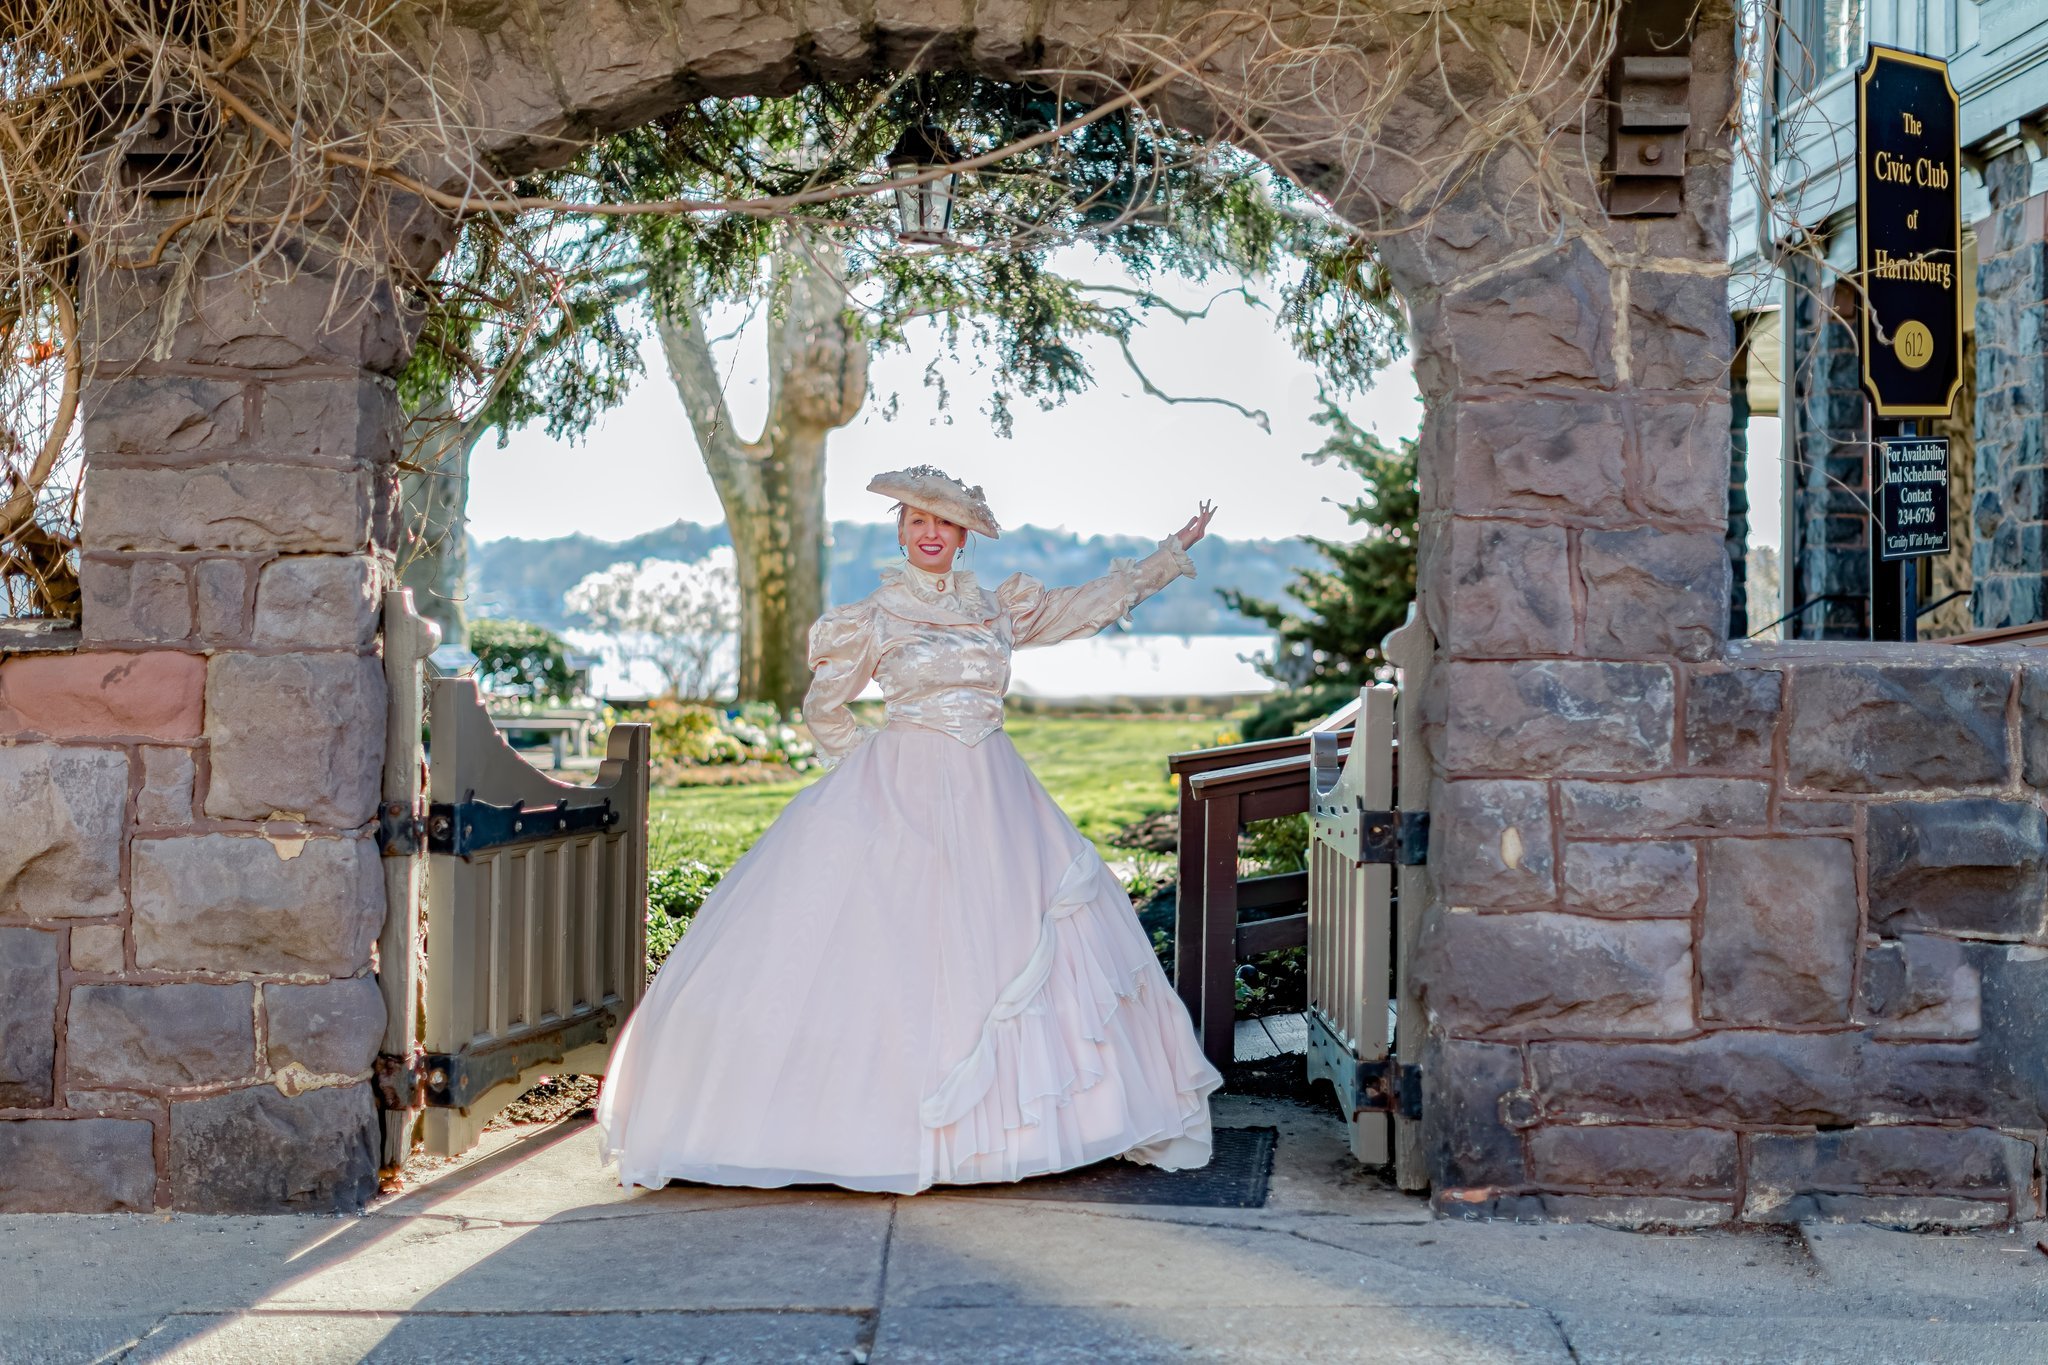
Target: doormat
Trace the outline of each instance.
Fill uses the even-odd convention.
[[[1018,1182],[935,1187],[933,1192],[953,1196],[1224,1208],[1264,1208],[1277,1136],[1275,1127],[1216,1128],[1211,1163],[1199,1169],[1166,1171],[1116,1158],[1072,1171],[1026,1179]]]

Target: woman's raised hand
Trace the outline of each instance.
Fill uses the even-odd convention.
[[[1205,499],[1201,504],[1197,515],[1191,518],[1188,523],[1174,534],[1184,550],[1190,548],[1205,536],[1208,525],[1214,514],[1215,505]]]

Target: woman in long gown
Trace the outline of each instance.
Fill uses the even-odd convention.
[[[1015,573],[989,593],[952,561],[969,533],[999,534],[980,492],[922,466],[878,477],[869,489],[895,497],[905,558],[867,598],[829,610],[811,629],[805,718],[831,771],[798,795],[708,897],[620,1037],[597,1108],[604,1157],[618,1160],[622,1185],[658,1188],[674,1179],[751,1187],[813,1182],[904,1194],[937,1185],[1016,1180],[1117,1156],[1170,1169],[1203,1166],[1212,1152],[1208,1097],[1222,1079],[1201,1053],[1187,1011],[1165,978],[1122,886],[1029,770],[1001,728],[1011,650],[1091,636],[1194,567],[1185,550],[1205,533],[1209,507],[1144,560],[1117,559],[1101,579],[1059,589]],[[873,677],[887,702],[881,728],[857,724],[847,707]]]

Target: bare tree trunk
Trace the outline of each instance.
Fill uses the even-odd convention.
[[[403,585],[412,588],[418,613],[440,626],[444,643],[466,645],[467,493],[471,452],[486,428],[457,418],[445,399],[425,407],[408,421],[406,462],[417,467],[400,476],[405,535],[400,552],[399,572]]]
[[[826,246],[788,249],[775,263],[776,304],[769,335],[771,385],[768,420],[759,439],[747,443],[734,432],[719,371],[699,316],[692,307],[656,308],[656,323],[674,384],[689,415],[726,517],[734,545],[740,601],[739,698],[770,701],[787,710],[798,706],[810,679],[805,651],[809,626],[825,609],[827,534],[824,507],[825,456],[829,433],[855,417],[865,397],[869,352],[848,321],[843,259]]]

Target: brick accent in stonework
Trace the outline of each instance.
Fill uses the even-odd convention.
[[[2048,423],[2048,194],[2026,195],[2032,169],[2026,147],[1993,158],[1983,171],[1993,213],[1978,229],[1975,476],[1972,618],[1978,629],[2023,624],[2048,618],[2048,449],[2044,449],[2044,423]]]

